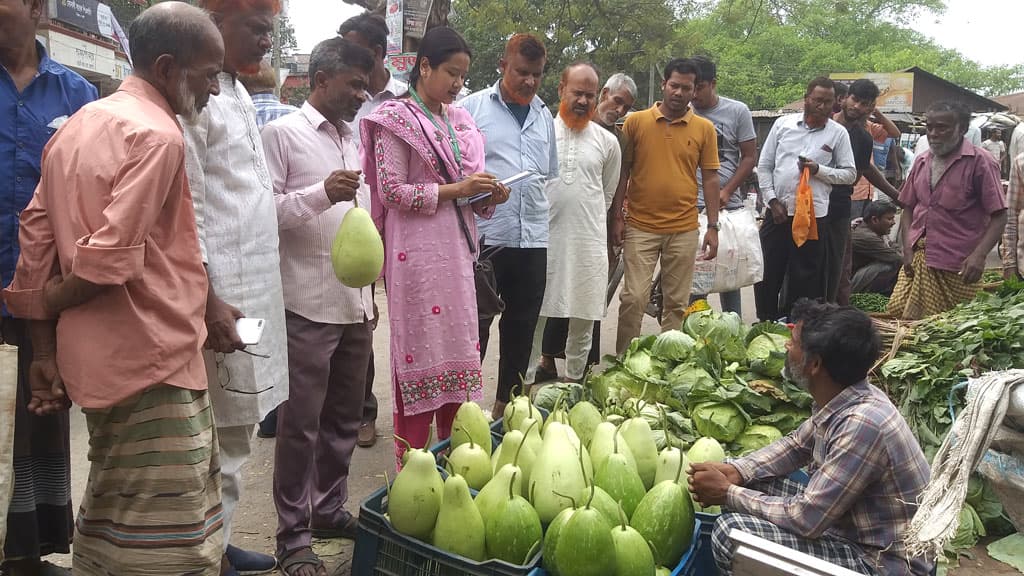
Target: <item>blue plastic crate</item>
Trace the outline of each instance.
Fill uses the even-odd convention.
[[[696,532],[694,545],[689,554],[688,562],[681,572],[673,572],[673,576],[718,576],[718,570],[714,560],[711,544],[711,534],[714,523],[718,516],[704,513],[697,513],[698,528]]]
[[[539,576],[543,572],[539,569],[541,558],[540,552],[526,565],[518,566],[497,560],[477,562],[450,554],[427,543],[396,532],[384,515],[387,504],[387,492],[382,488],[363,501],[360,510],[351,574],[362,576]]]

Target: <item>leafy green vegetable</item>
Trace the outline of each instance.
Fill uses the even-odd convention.
[[[569,409],[584,398],[584,387],[576,383],[551,383],[540,387],[534,396],[533,403],[537,408],[541,408],[550,412],[554,410],[555,403],[564,392],[564,408]]]
[[[865,312],[882,313],[886,312],[888,307],[889,297],[882,294],[874,293],[856,293],[851,295],[849,299],[850,305]]]
[[[778,377],[781,373],[785,363],[787,338],[775,333],[764,333],[754,338],[747,347],[746,358],[750,365],[751,370],[760,374],[770,377]]]
[[[765,425],[751,425],[744,430],[742,434],[736,438],[735,443],[740,449],[740,455],[755,451],[768,445],[782,438],[782,433],[776,428]]]
[[[675,361],[682,361],[688,358],[696,345],[696,341],[686,333],[678,330],[669,330],[658,336],[653,345],[651,351],[651,355],[664,360]]]
[[[697,432],[703,436],[713,438],[724,443],[732,442],[741,434],[746,426],[747,420],[737,406],[732,403],[706,402],[695,406],[691,412],[691,417]]]
[[[986,371],[1024,368],[1024,290],[1004,297],[982,292],[975,299],[915,324],[909,337],[904,339],[895,357],[882,365],[878,382],[897,406],[921,445],[927,459],[931,460],[952,424],[948,407],[950,392],[953,386],[969,377],[975,377]],[[954,396],[954,404],[960,409],[964,404],[964,391]]]
[[[969,504],[965,503],[960,512],[960,523],[957,529],[956,535],[946,545],[947,551],[954,552],[963,549],[973,547],[981,536],[985,536],[986,532],[983,523],[974,508]]]
[[[758,424],[771,426],[779,430],[783,434],[788,434],[794,430],[805,420],[809,417],[810,411],[806,409],[802,409],[792,406],[781,406],[770,414],[759,416],[753,419],[753,424]]]

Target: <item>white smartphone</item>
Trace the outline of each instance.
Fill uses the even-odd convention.
[[[243,344],[248,345],[256,345],[260,342],[265,323],[265,320],[260,318],[240,318],[236,320],[236,330]]]

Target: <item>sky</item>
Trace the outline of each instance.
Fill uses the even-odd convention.
[[[932,14],[922,15],[914,28],[937,41],[941,45],[958,50],[968,58],[987,66],[1024,64],[1024,50],[1021,45],[1020,36],[1024,29],[1024,0],[946,0],[947,10],[939,16]]]
[[[1020,36],[1024,29],[1024,0],[946,0],[947,10],[941,15],[921,14],[913,28],[939,41],[941,45],[958,50],[969,58],[984,65],[1015,64],[1024,63],[1024,50],[1020,43]],[[316,43],[333,35],[342,21],[361,12],[362,8],[346,4],[340,0],[289,0],[290,19],[296,31],[299,52],[308,53]]]

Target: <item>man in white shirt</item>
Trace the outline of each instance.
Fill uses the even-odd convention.
[[[546,282],[539,320],[535,329],[530,366],[525,381],[532,385],[541,351],[547,318],[568,318],[568,337],[565,343],[566,379],[577,382],[582,379],[591,347],[594,322],[601,319],[605,312],[605,296],[608,273],[607,244],[607,211],[617,187],[621,163],[621,153],[618,140],[606,129],[593,122],[599,86],[598,73],[590,63],[576,63],[565,69],[558,87],[560,103],[555,128],[560,176],[547,182],[546,190],[550,206]]]
[[[834,83],[829,78],[819,77],[810,82],[806,91],[803,112],[784,116],[775,122],[763,146],[757,169],[757,173],[763,201],[768,207],[760,232],[765,267],[763,280],[755,285],[755,301],[758,318],[763,321],[773,321],[788,313],[791,304],[803,296],[812,299],[824,297],[826,288],[825,243],[825,220],[829,210],[829,199],[833,185],[852,185],[858,176],[849,136],[845,128],[830,118],[835,100]],[[809,183],[813,196],[813,213],[817,226],[817,240],[812,236],[799,246],[794,242],[793,227],[797,204],[797,189],[804,167],[810,171]],[[785,296],[779,297],[785,283]]]
[[[1006,158],[1006,148],[1005,144],[1002,140],[1002,131],[998,128],[993,128],[989,130],[989,137],[980,146],[991,154],[996,160],[1002,168]]]
[[[279,10],[278,0],[204,0],[201,6],[210,12],[226,44],[223,71],[219,76],[220,90],[194,122],[181,118],[186,142],[186,170],[193,199],[201,252],[209,281],[206,315],[207,334],[205,361],[220,453],[226,574],[270,572],[276,564],[272,556],[242,550],[229,544],[233,517],[241,496],[241,469],[251,453],[251,439],[257,423],[288,397],[287,355],[284,310],[279,263],[277,221],[272,192],[252,100],[236,77],[241,73],[257,73],[261,61],[270,48],[274,17]],[[264,320],[264,328],[259,344],[245,346],[236,331],[236,319],[245,316]]]
[[[359,172],[360,159],[348,123],[363,104],[374,59],[368,50],[342,38],[331,38],[314,47],[308,66],[312,92],[300,111],[267,124],[261,134],[273,187],[280,231],[281,272],[284,289],[289,351],[290,398],[279,408],[274,477],[274,499],[278,512],[277,555],[286,573],[315,575],[322,564],[310,548],[311,536],[355,538],[356,519],[343,507],[348,495],[347,478],[361,420],[365,380],[372,347],[372,291],[369,286],[358,289],[346,287],[334,278],[330,254],[335,233],[355,200],[363,209],[369,209],[370,193]]]
[[[394,77],[386,67],[388,29],[385,20],[380,16],[371,14],[367,12],[349,19],[342,23],[338,31],[339,35],[349,41],[370,50],[374,55],[374,67],[370,74],[367,98],[349,125],[353,131],[355,146],[360,147],[360,120],[370,114],[385,102],[403,95],[408,91],[408,84]],[[362,422],[359,430],[358,447],[372,447],[376,440],[376,430],[375,423],[378,411],[378,401],[373,391],[374,373],[374,363],[371,350],[363,407]],[[378,312],[375,303],[371,322],[375,329],[378,316]]]

